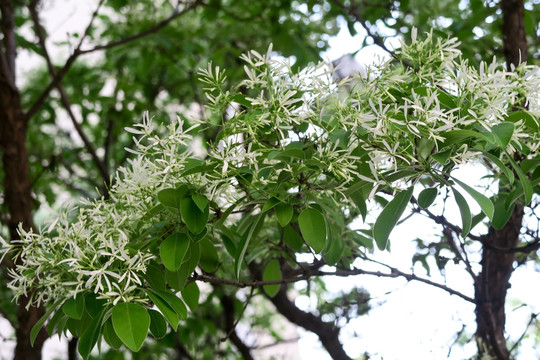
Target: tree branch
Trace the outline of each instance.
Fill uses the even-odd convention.
[[[220,301],[223,308],[223,313],[225,317],[225,329],[228,337],[238,350],[242,356],[245,360],[254,360],[250,348],[241,340],[236,331],[236,327],[237,323],[235,320],[235,314],[234,299],[230,296],[224,294],[220,297]]]
[[[105,0],[101,0],[95,12],[93,13],[92,18],[81,40],[71,55],[66,61],[63,67],[57,71],[55,76],[26,113],[25,118],[27,121],[34,116],[46,100],[50,93],[62,80],[79,56],[101,50],[110,49],[117,46],[124,45],[156,32],[166,26],[175,19],[193,9],[198,5],[203,4],[203,0],[196,0],[186,7],[181,11],[175,10],[172,15],[158,23],[148,29],[120,40],[114,41],[103,45],[99,45],[89,49],[81,50],[82,44],[89,32],[98,12]]]
[[[334,271],[323,271],[319,269],[320,266],[292,270],[287,273],[288,277],[284,277],[280,280],[274,281],[262,281],[258,280],[246,281],[235,281],[221,278],[217,278],[206,274],[195,274],[189,281],[200,281],[215,284],[228,285],[242,288],[247,287],[260,287],[265,285],[282,284],[292,283],[304,280],[317,276],[331,276],[346,277],[358,275],[367,275],[388,278],[403,278],[409,281],[417,281],[438,288],[447,292],[452,295],[455,295],[471,303],[474,303],[474,299],[458,291],[447,286],[413,274],[406,273],[396,268],[377,262],[379,264],[389,269],[389,273],[378,271],[370,271],[357,268],[349,269],[341,269]]]
[[[66,61],[63,67],[56,72],[48,86],[43,91],[31,107],[24,115],[25,121],[29,121],[37,112],[46,100],[53,89],[57,87],[57,86],[68,72],[75,61],[81,54],[80,49],[86,39],[101,8],[105,0],[100,0],[86,28],[82,37],[71,55]]]
[[[0,63],[3,75],[1,78],[10,86],[12,90],[17,90],[15,81],[16,77],[16,67],[15,63],[16,55],[16,45],[13,1],[5,0],[0,0],[0,9],[1,15],[0,22],[0,26],[3,36],[3,52],[0,47]]]
[[[329,354],[334,360],[351,360],[344,350],[342,345],[339,340],[339,328],[330,323],[325,322],[321,319],[310,313],[303,311],[296,307],[292,301],[288,297],[286,291],[287,287],[282,285],[278,293],[273,297],[269,299],[280,313],[291,322],[303,328],[316,334],[319,338],[322,344]]]
[[[377,34],[373,33],[370,28],[362,17],[360,13],[356,7],[351,6],[347,6],[340,0],[331,0],[333,3],[350,15],[357,21],[358,21],[365,30],[368,36],[372,38],[375,44],[377,45],[385,51],[389,53],[393,58],[394,52],[387,47],[384,43],[384,39]]]
[[[81,125],[77,120],[74,113],[73,114],[71,103],[60,80],[55,85],[60,94],[62,104],[67,112],[72,123],[77,133],[83,142],[85,147],[98,169],[103,180],[107,185],[110,181],[110,177],[109,172],[104,163],[98,156],[96,150],[85,133]],[[47,49],[46,42],[46,36],[41,25],[37,8],[40,0],[32,0],[28,6],[34,25],[36,34],[45,59],[50,74],[53,79],[57,77],[57,73]],[[86,37],[94,17],[93,17],[78,47],[82,44],[84,37]]]
[[[80,51],[80,54],[86,54],[102,50],[110,49],[122,45],[124,45],[157,32],[168,25],[172,21],[198,6],[198,5],[203,4],[202,0],[193,1],[180,11],[178,7],[179,3],[171,15],[148,29],[136,34],[131,35],[119,40],[113,41],[106,44],[94,46],[92,48]]]

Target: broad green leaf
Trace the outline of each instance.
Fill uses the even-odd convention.
[[[241,267],[244,257],[251,240],[256,234],[258,232],[264,221],[264,215],[265,213],[261,211],[249,229],[242,237],[240,244],[238,244],[235,260],[234,268],[236,279],[239,279]]]
[[[279,263],[275,258],[268,263],[263,273],[263,281],[279,281],[282,279],[282,275]],[[271,285],[264,285],[263,288],[268,296],[273,297],[278,293],[281,284],[273,284]]]
[[[361,216],[364,221],[367,215],[367,207],[364,195],[363,195],[361,190],[359,189],[349,195],[355,204],[359,211]]]
[[[270,197],[265,203],[263,206],[262,211],[263,212],[265,212],[271,209],[281,202],[278,198],[274,197]]]
[[[183,221],[185,222],[189,230],[195,234],[201,233],[206,226],[209,216],[209,208],[208,204],[204,210],[200,209],[191,196],[186,196],[181,199],[180,204],[180,210]]]
[[[271,160],[275,159],[276,160],[289,160],[294,158],[299,159],[305,159],[305,152],[300,149],[295,148],[291,148],[291,149],[282,150],[278,151],[273,151],[268,154],[268,159]]]
[[[183,197],[187,194],[188,190],[188,186],[184,184],[178,188],[169,188],[161,190],[158,194],[158,200],[164,205],[172,207],[178,209],[180,208],[180,202]]]
[[[472,222],[472,218],[470,210],[466,200],[461,193],[454,188],[452,188],[453,194],[454,192],[455,199],[460,211],[462,223],[462,237],[465,238],[471,230]]]
[[[80,294],[75,298],[71,298],[66,301],[62,307],[62,309],[63,313],[70,317],[74,319],[79,320],[81,319],[84,311],[84,297]]]
[[[432,205],[437,196],[438,192],[437,188],[426,188],[419,194],[418,199],[418,205],[423,208],[427,208]]]
[[[214,245],[208,238],[204,238],[204,239],[200,241],[200,257],[199,264],[202,269],[208,273],[212,273],[218,269],[219,263],[219,258],[218,253]]]
[[[277,205],[276,204],[275,210],[276,216],[280,225],[284,227],[291,221],[293,214],[293,207],[287,203],[281,203]]]
[[[441,151],[437,153],[433,154],[432,153],[432,158],[436,161],[443,166],[444,166],[452,153],[452,149],[450,148],[446,149],[448,150]]]
[[[167,323],[165,319],[161,313],[153,309],[149,309],[150,323],[150,331],[153,336],[157,339],[159,339],[165,336],[167,332]]]
[[[100,336],[101,332],[101,328],[104,311],[103,309],[90,323],[89,326],[85,328],[79,340],[78,345],[78,351],[83,359],[87,359],[98,340]]]
[[[39,332],[43,326],[45,322],[49,317],[52,313],[58,309],[62,303],[62,301],[58,301],[51,306],[46,308],[46,312],[45,313],[35,324],[32,328],[30,334],[30,340],[32,347]]]
[[[358,231],[353,231],[353,241],[359,245],[371,250],[374,248],[373,241],[373,239],[369,238],[363,234],[362,234]]]
[[[313,208],[305,208],[298,218],[298,223],[303,237],[305,241],[316,253],[320,253],[325,248],[327,234],[326,225],[326,221],[323,215],[317,210]]]
[[[516,122],[522,120],[523,120],[525,125],[535,131],[539,131],[539,125],[537,120],[532,115],[527,112],[523,111],[518,111],[510,113],[507,118],[505,119],[511,122]]]
[[[156,294],[168,304],[170,308],[174,310],[177,315],[182,319],[185,320],[187,316],[187,309],[183,301],[176,295],[169,291],[161,291]]]
[[[118,303],[112,310],[112,321],[114,329],[117,335],[124,344],[127,347],[131,350],[137,352],[141,347],[147,336],[150,324],[150,317],[146,309],[142,305],[131,303]]]
[[[489,152],[483,151],[483,155],[485,156],[491,161],[504,173],[510,184],[513,184],[515,179],[514,173],[497,157]]]
[[[166,287],[165,276],[162,268],[155,263],[155,261],[151,261],[147,267],[145,277],[147,281],[154,290],[165,290]]]
[[[108,345],[112,347],[112,348],[119,349],[122,345],[123,344],[119,337],[117,336],[113,326],[112,324],[112,320],[109,318],[105,323],[103,329],[103,336]]]
[[[168,270],[173,271],[177,271],[182,263],[188,249],[190,241],[187,235],[183,233],[176,233],[171,235],[164,240],[160,246],[160,257],[164,265]]]
[[[169,286],[174,289],[179,291],[183,289],[188,278],[191,275],[189,263],[183,263],[178,271],[172,272],[168,270],[165,271],[165,277]]]
[[[345,242],[342,236],[336,236],[337,229],[331,227],[328,238],[327,245],[323,252],[323,256],[325,261],[326,261],[327,265],[334,265],[340,260],[344,250],[345,246]]]
[[[470,138],[474,138],[486,141],[486,142],[491,143],[491,139],[486,136],[486,135],[476,131],[470,130],[452,130],[445,133],[445,140],[443,145],[446,146],[458,143],[462,143],[466,139]]]
[[[402,191],[395,196],[384,208],[374,224],[373,235],[379,249],[383,250],[387,248],[389,235],[399,220],[406,208],[412,196],[413,190],[412,186],[406,190]]]
[[[296,251],[300,251],[304,245],[304,241],[300,235],[291,225],[288,225],[284,228],[283,233],[283,241],[292,249]]]
[[[169,304],[154,292],[148,289],[146,292],[150,299],[159,310],[171,326],[174,331],[178,329],[179,318],[178,314],[172,309]]]
[[[47,324],[47,331],[49,335],[49,337],[52,336],[55,328],[61,321],[64,317],[66,320],[70,317],[66,316],[63,311],[57,311],[53,316],[49,322]]]
[[[205,195],[199,194],[194,194],[192,197],[193,200],[199,209],[200,211],[204,212],[208,204],[208,200]]]
[[[515,207],[515,202],[512,203],[510,207],[506,208],[505,203],[507,196],[500,196],[498,200],[495,203],[495,210],[493,219],[492,224],[493,228],[498,230],[503,228],[508,221]]]
[[[513,159],[509,154],[508,157],[514,170],[518,176],[519,179],[523,189],[524,197],[525,195],[524,204],[526,205],[530,203],[532,199],[533,191],[532,186],[529,180],[522,170]]]
[[[496,125],[492,126],[491,130],[495,135],[495,137],[497,144],[504,148],[507,146],[514,132],[514,124],[510,122],[504,122]]]
[[[491,221],[493,219],[494,211],[494,206],[490,199],[473,188],[459,180],[455,178],[452,179],[463,188],[480,206],[482,210]]]
[[[196,283],[194,282],[193,282],[189,284],[181,291],[182,297],[193,313],[198,306],[199,302],[200,291]]]

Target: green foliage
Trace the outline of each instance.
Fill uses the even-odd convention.
[[[304,268],[296,262],[296,255],[307,254],[314,256],[313,268],[331,264],[346,270],[354,269],[354,261],[373,248],[373,241],[381,251],[389,248],[390,234],[411,203],[416,189],[422,188],[417,203],[425,209],[433,206],[440,189],[453,193],[462,217],[462,234],[465,238],[481,217],[473,217],[461,190],[471,196],[482,209],[481,216],[501,227],[507,219],[506,212],[514,203],[529,204],[535,189],[530,178],[540,162],[535,155],[540,143],[540,135],[523,121],[507,121],[511,105],[528,102],[530,108],[521,110],[535,123],[539,104],[534,92],[540,82],[537,69],[523,65],[515,75],[507,72],[495,63],[482,65],[479,70],[462,61],[456,40],[440,40],[431,34],[403,45],[397,59],[368,70],[368,77],[351,79],[352,92],[340,91],[324,64],[295,71],[287,61],[273,58],[272,47],[264,55],[254,50],[242,56],[246,79],[232,84],[222,68],[210,65],[199,72],[208,100],[209,120],[186,122],[181,118],[159,127],[145,114],[142,123],[125,129],[136,137],[129,166],[121,167],[108,199],[88,201],[78,208],[64,210],[55,221],[38,233],[21,230],[23,247],[15,249],[19,262],[10,285],[18,297],[28,293],[32,304],[46,303],[49,311],[33,330],[33,337],[49,316],[53,316],[49,330],[80,337],[79,353],[86,359],[102,335],[115,348],[121,343],[135,352],[142,348],[148,333],[167,340],[168,325],[181,339],[191,339],[201,328],[210,331],[210,325],[193,315],[202,306],[210,309],[212,297],[199,289],[200,281],[233,283],[260,276],[265,294],[275,297],[288,267],[300,272]],[[482,162],[501,187],[501,196],[488,196],[454,177],[453,170],[467,162]],[[192,153],[193,137],[208,131],[216,132],[215,141],[208,144],[203,159]],[[367,312],[362,291],[344,296],[351,304],[356,297],[359,313]],[[367,214],[367,204],[383,206],[382,212]],[[519,179],[519,186],[511,186],[515,179],[504,168],[512,168]],[[362,216],[364,229],[356,231],[351,228]],[[515,162],[525,156],[530,163]],[[414,70],[403,64],[413,62]]]

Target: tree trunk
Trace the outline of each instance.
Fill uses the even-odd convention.
[[[4,200],[9,212],[7,224],[12,242],[20,238],[17,229],[20,222],[27,231],[33,226],[32,209],[31,182],[29,176],[28,154],[26,148],[26,137],[27,123],[21,105],[20,98],[15,81],[16,76],[15,63],[16,51],[13,1],[0,0],[1,19],[0,24],[3,36],[0,52],[0,148],[2,152],[2,162],[4,173],[3,186]],[[31,308],[26,310],[27,299],[21,298],[17,315],[15,360],[28,360],[41,359],[41,350],[45,337],[42,333],[36,340],[34,347],[30,347],[30,330],[43,313],[42,308]]]
[[[523,214],[523,206],[517,205],[509,221],[502,229],[498,230],[491,228],[486,236],[481,262],[482,270],[476,280],[475,287],[476,317],[477,328],[476,335],[480,354],[488,354],[498,359],[509,359],[509,353],[506,345],[505,332],[505,303],[506,293],[509,286],[509,280],[514,269],[514,253],[503,252],[493,247],[504,248],[512,248],[518,246]]]
[[[505,337],[505,300],[510,278],[514,269],[514,263],[515,257],[514,253],[501,251],[500,249],[515,248],[519,243],[519,236],[523,218],[523,206],[517,204],[508,222],[502,229],[498,230],[491,228],[485,238],[481,262],[482,270],[475,282],[476,321],[477,325],[476,335],[478,346],[479,354],[486,354],[496,359],[502,360],[510,357]],[[527,62],[527,41],[524,26],[524,7],[523,0],[501,0],[501,6],[503,17],[502,31],[503,35],[503,43],[508,70],[522,62]]]

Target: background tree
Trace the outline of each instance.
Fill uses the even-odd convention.
[[[16,225],[21,221],[27,230],[32,227],[32,207],[38,207],[37,201],[53,203],[61,189],[69,189],[73,195],[85,194],[93,197],[93,189],[97,187],[106,197],[110,183],[110,174],[128,158],[122,148],[132,146],[132,138],[121,130],[133,122],[133,115],[148,109],[158,117],[164,117],[163,111],[175,112],[180,104],[202,103],[204,98],[196,79],[196,69],[210,61],[232,70],[227,74],[233,84],[243,71],[238,65],[238,56],[249,48],[264,49],[270,41],[285,55],[295,54],[299,68],[317,57],[327,22],[342,13],[353,29],[356,22],[364,26],[376,44],[386,46],[375,23],[381,18],[387,28],[398,29],[400,33],[409,34],[411,25],[436,27],[444,34],[457,35],[463,44],[461,48],[465,57],[479,63],[478,52],[488,57],[505,49],[508,62],[517,65],[516,59],[525,59],[528,48],[525,32],[518,29],[535,30],[534,10],[537,4],[529,3],[525,12],[522,4],[502,1],[501,5],[472,2],[462,9],[454,2],[432,4],[430,8],[409,2],[351,3],[333,2],[294,7],[288,2],[268,2],[259,8],[239,2],[223,3],[218,1],[206,3],[194,1],[177,7],[149,2],[132,5],[116,2],[100,4],[109,11],[96,11],[93,22],[83,33],[73,36],[70,57],[57,69],[45,48],[46,31],[39,25],[39,3],[2,2],[3,60],[2,115],[2,147],[4,163],[5,220],[11,239],[17,239]],[[484,245],[482,271],[474,275],[480,349],[500,358],[508,358],[509,354],[504,342],[504,297],[514,262],[514,254],[536,250],[537,237],[531,229],[526,247],[517,249],[522,210],[518,204],[506,226],[499,230],[491,229],[486,236],[470,236],[468,240],[479,241]],[[290,320],[315,331],[329,351],[343,351],[337,340],[338,330],[331,325],[326,327],[318,317],[297,311],[282,288],[273,299],[276,308]],[[43,90],[35,86],[19,91],[15,82],[15,62],[16,44],[36,52],[47,60],[48,72],[36,73],[32,83],[44,82],[48,84]],[[18,329],[17,357],[24,358],[39,358],[39,346],[46,337],[42,331],[33,350],[27,346],[30,329],[40,315],[38,310],[25,311],[22,300],[17,321],[8,309],[5,316],[11,318]],[[73,140],[73,133],[56,131],[59,107],[73,110],[67,112],[82,142]],[[461,230],[437,216],[445,236],[440,245],[451,247]],[[79,62],[82,55],[103,50],[105,57],[96,64]],[[35,38],[24,39],[16,29],[34,29]],[[217,135],[216,127],[208,127],[202,138],[214,139]],[[234,292],[223,291],[220,301],[223,309]],[[55,134],[55,143],[42,141],[42,132]],[[479,25],[486,23],[481,42],[469,35],[483,30]],[[466,257],[458,248],[454,258],[467,265]],[[104,83],[113,77],[112,89],[107,95]],[[415,277],[393,269],[391,276]],[[455,14],[455,19],[442,19],[441,14]],[[486,51],[474,51],[479,43],[486,46]],[[25,149],[24,137],[28,137],[29,155]],[[533,47],[537,39],[531,36],[528,45]],[[504,36],[498,30],[502,20],[504,25]],[[224,327],[231,329],[230,321],[225,318]],[[334,354],[335,358],[346,358],[345,354]],[[258,269],[253,269],[253,277],[258,278]],[[485,294],[487,288],[500,290]],[[4,261],[7,267],[13,266],[8,259]],[[242,345],[238,341],[237,348],[242,353]],[[179,354],[184,350],[176,343]],[[219,117],[207,119],[216,122]]]

